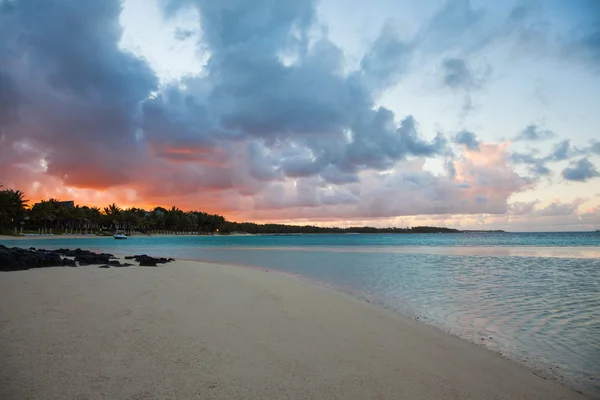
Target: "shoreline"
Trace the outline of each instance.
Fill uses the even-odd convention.
[[[29,236],[22,236],[0,235],[0,240],[17,240],[21,241],[32,240],[40,240],[63,239],[102,239],[102,238],[115,240],[112,235],[60,235],[51,235]],[[201,235],[183,234],[179,235],[159,234],[153,234],[149,235],[138,235],[128,236],[128,238],[151,237],[155,237],[159,238],[166,237],[217,237],[250,236],[265,236],[258,234],[242,234],[220,235]]]
[[[257,394],[248,398],[272,398],[285,393],[293,398],[372,398],[376,392],[383,398],[398,398],[397,393],[404,393],[406,398],[585,398],[557,382],[540,377],[530,370],[485,348],[346,292],[261,268],[180,260],[159,268],[140,267],[100,269],[95,267],[53,268],[4,273],[0,286],[5,301],[0,304],[3,325],[0,331],[2,356],[13,366],[14,376],[3,376],[11,390],[16,390],[22,370],[31,378],[46,370],[56,382],[56,388],[45,387],[51,383],[35,378],[30,393],[19,393],[22,397],[51,398],[72,397],[101,375],[112,377],[96,388],[101,397],[128,398],[115,389],[115,381],[132,377],[151,385],[147,362],[141,371],[130,368],[140,362],[142,343],[158,347],[151,358],[167,361],[165,371],[174,381],[154,388],[165,397],[166,389],[185,391],[175,397],[189,397],[194,378],[204,377],[214,388],[198,385],[206,398],[231,398],[246,388]],[[181,352],[182,340],[195,342],[197,349],[212,361],[198,367],[208,375],[196,376],[189,363],[195,352]],[[44,355],[50,345],[53,354],[69,353],[69,359],[80,359],[80,363],[55,365],[58,359]],[[102,350],[90,336],[101,342],[105,335],[116,337],[107,343],[113,358],[102,357]],[[161,348],[161,340],[170,341],[173,337],[179,341],[175,347]],[[14,352],[32,347],[24,358],[15,357]],[[83,356],[87,351],[100,357],[92,363]],[[68,374],[84,379],[78,385]],[[66,336],[73,328],[75,343]],[[220,354],[231,347],[237,350],[231,354]],[[186,361],[181,366],[171,353]],[[317,392],[310,394],[309,386],[316,387]],[[154,342],[152,334],[162,339]],[[131,345],[122,348],[122,341]]]

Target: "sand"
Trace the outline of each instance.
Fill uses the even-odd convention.
[[[420,323],[335,291],[269,272],[247,268],[181,261],[158,268],[54,268],[0,273],[0,399],[382,399],[572,399],[584,397],[553,381],[544,379],[517,364],[484,349]]]

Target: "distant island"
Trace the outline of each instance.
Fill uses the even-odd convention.
[[[149,234],[203,234],[207,235],[252,234],[320,234],[327,233],[350,234],[382,234],[449,233],[478,232],[504,232],[502,231],[466,231],[443,227],[422,226],[401,228],[378,228],[365,226],[347,227],[321,227],[309,225],[261,224],[249,222],[234,222],[226,220],[224,216],[198,211],[183,211],[175,207],[168,208],[158,207],[148,211],[140,208],[132,208],[122,209],[114,203],[103,208],[76,205],[73,201],[61,201],[57,199],[43,200],[30,206],[25,198],[25,194],[19,190],[5,189],[0,191],[0,233],[8,235],[34,233],[112,235],[116,229],[130,233]]]

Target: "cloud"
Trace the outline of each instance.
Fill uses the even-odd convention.
[[[418,34],[416,40],[423,48],[429,51],[435,52],[447,50],[452,48],[459,47],[466,52],[473,52],[485,46],[492,38],[489,28],[487,28],[485,22],[487,16],[485,10],[472,8],[470,0],[446,0],[429,21],[423,27]]]
[[[545,165],[546,161],[544,158],[538,157],[534,152],[526,153],[514,152],[509,156],[510,161],[516,164],[524,164],[528,165],[529,172],[535,176],[547,176],[551,175],[552,171]]]
[[[545,207],[534,210],[533,215],[541,217],[558,216],[564,216],[573,215],[577,211],[579,207],[584,201],[583,199],[576,199],[570,203],[562,203],[559,201],[555,201],[551,203]]]
[[[42,2],[25,0],[13,3],[0,11],[0,28],[3,74],[0,85],[9,87],[6,100],[14,105],[8,109],[14,123],[7,124],[5,115],[0,121],[5,149],[27,145],[30,149],[27,154],[34,159],[28,161],[35,163],[44,162],[48,173],[61,179],[65,184],[83,187],[105,187],[128,182],[127,170],[133,167],[139,151],[136,135],[140,120],[139,105],[157,85],[155,76],[143,61],[119,49],[120,30],[118,19],[121,8],[120,1],[91,1],[84,4],[78,1]],[[13,120],[18,115],[18,123]]]
[[[463,147],[454,155],[445,136],[422,128],[408,109],[395,112],[381,105],[381,95],[407,75],[419,46],[465,46],[469,51],[448,51],[441,54],[444,85],[453,90],[473,91],[483,86],[492,69],[474,70],[468,53],[493,40],[486,29],[487,13],[473,9],[468,1],[448,1],[428,26],[408,40],[403,40],[392,23],[387,23],[352,70],[342,49],[319,31],[315,1],[305,0],[283,2],[230,0],[219,2],[203,0],[176,0],[163,2],[166,17],[196,9],[201,32],[170,30],[181,41],[198,34],[198,50],[207,56],[202,73],[161,85],[145,61],[121,49],[120,0],[48,1],[22,0],[0,10],[0,180],[20,185],[35,196],[72,197],[91,203],[111,201],[111,196],[126,204],[176,204],[183,208],[200,208],[242,219],[363,219],[428,214],[504,214],[511,195],[531,188],[535,181],[518,175],[510,165],[506,146],[480,142],[474,132],[461,131],[452,139]],[[439,157],[446,163],[443,171],[434,174],[425,160]],[[543,159],[529,163],[541,174],[545,168]]]
[[[174,33],[175,40],[176,39],[182,41],[187,39],[195,35],[196,33],[194,30],[177,28]]]
[[[453,58],[444,60],[442,65],[444,69],[444,83],[449,87],[453,89],[459,88],[463,88],[468,89],[473,85],[471,74],[467,68],[464,60],[460,59]]]
[[[519,133],[513,140],[516,141],[539,141],[552,138],[556,136],[556,135],[553,131],[541,129],[538,125],[533,124],[528,126]]]
[[[391,24],[387,24],[364,56],[358,70],[345,74],[343,52],[326,37],[317,38],[311,47],[304,46],[299,38],[306,36],[314,19],[313,12],[305,8],[313,6],[311,2],[290,5],[280,4],[265,18],[256,6],[248,7],[245,2],[232,2],[231,7],[235,10],[227,21],[217,18],[206,19],[221,12],[217,3],[190,1],[183,3],[197,7],[211,52],[206,75],[186,79],[187,90],[173,86],[144,105],[145,121],[149,121],[148,136],[152,147],[214,143],[221,147],[228,141],[260,140],[264,152],[270,153],[272,157],[252,158],[251,163],[263,162],[271,165],[251,165],[250,169],[255,172],[280,171],[288,178],[319,176],[337,184],[355,181],[358,173],[365,169],[384,170],[409,156],[432,157],[445,151],[446,142],[441,135],[427,142],[418,135],[416,120],[411,116],[406,116],[397,124],[395,113],[384,107],[375,108],[374,95],[394,83],[405,67],[411,47],[399,39]],[[277,13],[282,13],[269,30],[265,25],[256,26],[255,20],[274,18]],[[282,52],[295,54],[295,61],[287,64],[278,56]],[[232,20],[237,24],[234,33],[228,32]]]
[[[535,200],[530,202],[514,202],[508,205],[508,214],[513,215],[532,215],[537,204],[539,204],[539,200]]]
[[[562,177],[567,180],[571,181],[575,181],[584,182],[590,179],[600,176],[600,174],[592,163],[586,158],[583,158],[571,164],[573,166],[565,168],[562,172]]]
[[[566,139],[554,145],[552,152],[548,156],[544,158],[544,161],[561,161],[566,160],[575,155],[571,147],[570,140]]]
[[[579,62],[582,62],[596,72],[600,72],[600,2],[593,0],[582,0],[579,5],[580,9],[584,12],[587,18],[579,21],[577,28],[572,30],[562,37],[560,42],[561,46],[561,55]]]
[[[569,160],[577,156],[587,154],[593,154],[597,149],[597,142],[591,141],[589,146],[582,148],[572,147],[569,139],[566,139],[554,144],[552,149],[546,156],[540,157],[537,150],[532,150],[528,153],[514,152],[510,155],[510,160],[516,164],[527,164],[530,172],[537,176],[546,176],[551,174],[551,170],[546,165],[547,163],[564,161]],[[530,131],[527,127],[522,133]],[[534,134],[539,136],[537,129]],[[524,135],[534,135],[531,132]],[[563,173],[563,178],[565,173],[566,169]],[[568,168],[569,172],[572,169]]]
[[[444,75],[443,80],[444,84],[451,89],[455,90],[460,89],[468,91],[481,88],[487,80],[491,74],[491,67],[488,66],[484,71],[477,73],[469,68],[465,60],[460,58],[447,58],[442,61],[442,67]]]
[[[589,146],[585,148],[584,149],[583,151],[588,154],[591,154],[600,155],[600,142],[595,140],[591,140],[593,141],[590,141]]]
[[[469,131],[463,130],[456,135],[454,139],[455,143],[463,145],[470,151],[479,151],[479,142],[475,134]]]
[[[368,86],[376,90],[381,90],[393,86],[406,71],[412,54],[412,44],[405,41],[401,40],[396,28],[389,20],[382,29],[380,34],[371,47],[361,60],[360,71],[362,78]]]

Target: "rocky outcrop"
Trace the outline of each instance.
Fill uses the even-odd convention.
[[[35,249],[9,248],[0,244],[0,271],[14,271],[25,270],[33,268],[38,268],[60,266],[65,266],[63,259],[59,253],[55,251],[37,250]]]
[[[38,249],[32,248],[26,249],[14,247],[9,248],[0,244],[0,271],[16,271],[47,267],[63,266],[78,267],[76,266],[98,265],[103,268],[118,267],[127,267],[135,265],[128,263],[121,263],[114,255],[106,253],[95,253],[91,251],[79,249],[72,250],[68,249],[48,250]],[[125,258],[129,260],[134,260],[139,263],[139,266],[155,267],[159,264],[165,264],[175,260],[171,258],[157,258],[145,255],[126,256]]]

